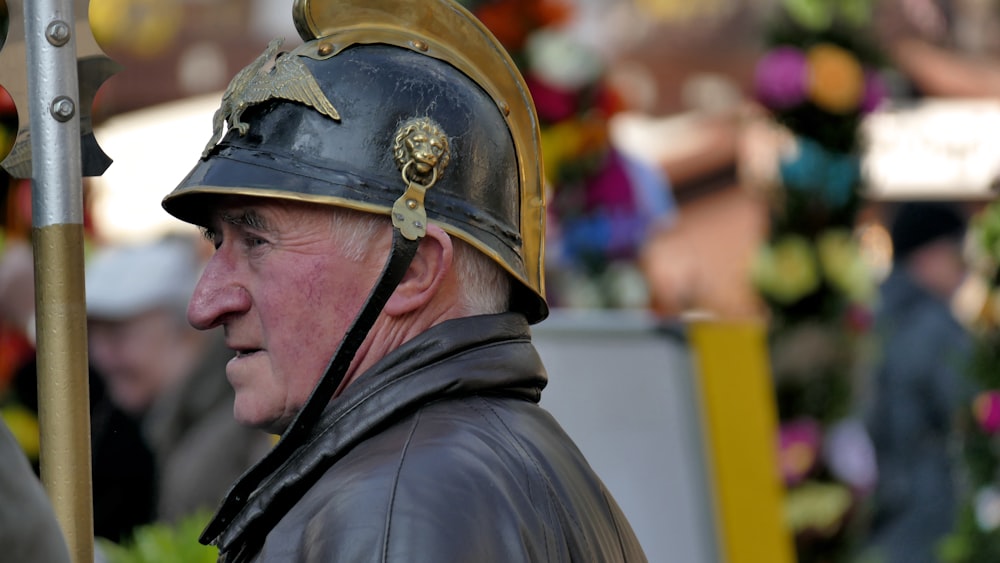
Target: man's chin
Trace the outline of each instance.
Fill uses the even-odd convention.
[[[290,421],[282,417],[276,417],[266,413],[262,413],[259,409],[249,408],[242,408],[238,396],[234,406],[233,413],[234,419],[241,425],[248,427],[259,429],[272,434],[281,434],[288,425]]]

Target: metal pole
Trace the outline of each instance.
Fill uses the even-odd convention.
[[[32,156],[33,239],[36,283],[36,318],[40,424],[42,438],[40,464],[42,481],[49,493],[75,563],[92,563],[94,558],[88,371],[83,252],[83,214],[79,93],[73,0],[29,0],[24,5],[27,74]]]

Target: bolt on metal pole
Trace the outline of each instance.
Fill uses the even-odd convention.
[[[83,251],[83,214],[79,88],[73,0],[29,0],[24,2],[25,37],[32,159],[33,244],[36,285],[36,322],[41,440],[41,476],[63,530],[74,563],[91,563],[94,559],[93,519],[87,346]]]

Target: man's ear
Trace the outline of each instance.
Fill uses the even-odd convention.
[[[384,312],[390,315],[399,316],[415,311],[427,305],[444,285],[444,281],[451,270],[453,258],[453,244],[450,236],[437,225],[429,224],[425,235],[421,240],[416,254],[402,280],[391,295],[384,308]]]

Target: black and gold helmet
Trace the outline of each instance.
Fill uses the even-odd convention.
[[[408,215],[414,209],[451,234],[486,254],[514,277],[511,306],[533,323],[547,316],[543,285],[544,198],[537,119],[528,89],[511,58],[490,32],[464,8],[449,0],[295,0],[294,23],[305,43],[288,53],[278,53],[281,41],[273,41],[259,58],[236,76],[227,90],[215,119],[215,134],[194,170],[162,203],[166,211],[183,220],[201,224],[207,195],[236,194],[314,202],[393,216],[398,226],[421,229],[422,215]]]

